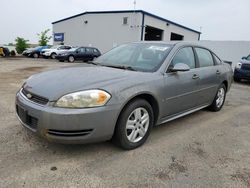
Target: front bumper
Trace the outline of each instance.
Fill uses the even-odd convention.
[[[113,134],[119,110],[119,105],[111,106],[107,106],[95,108],[77,109],[70,109],[53,107],[51,104],[45,105],[40,105],[33,102],[28,99],[19,91],[16,96],[16,108],[17,116],[22,125],[36,134],[50,141],[55,142],[69,144],[85,143],[89,143],[103,141],[111,139]]]
[[[241,79],[243,79],[250,80],[250,70],[239,69],[235,69],[234,72],[234,78]]]

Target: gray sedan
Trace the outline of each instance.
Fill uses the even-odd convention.
[[[41,73],[31,76],[24,84],[16,96],[16,108],[17,116],[23,126],[50,141],[65,143],[86,143],[103,141],[112,139],[114,143],[125,149],[133,149],[142,145],[148,137],[152,127],[175,119],[207,107],[213,111],[219,111],[223,105],[232,81],[232,69],[229,65],[224,63],[210,50],[195,44],[181,42],[173,43],[139,42],[122,45],[101,56],[87,66],[80,65]]]

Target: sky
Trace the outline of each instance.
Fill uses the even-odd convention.
[[[202,32],[201,40],[231,40],[250,41],[250,0],[136,0],[136,9],[144,10],[167,19],[178,23],[188,27]],[[37,34],[46,29],[52,29],[52,22],[80,13],[87,11],[112,10],[133,10],[134,8],[133,0],[44,0],[40,1],[36,0],[10,0],[6,1],[1,1],[0,8],[1,25],[0,26],[0,44],[7,44],[13,42],[17,36],[22,37],[29,40],[30,43],[38,43],[38,38]]]

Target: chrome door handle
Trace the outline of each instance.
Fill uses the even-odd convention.
[[[216,74],[220,74],[222,73],[218,70],[217,69]]]
[[[200,77],[196,74],[194,74],[192,78],[193,79],[198,79]]]

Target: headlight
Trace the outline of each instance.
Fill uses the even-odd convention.
[[[56,107],[71,108],[80,108],[97,107],[105,105],[111,97],[112,96],[108,93],[102,90],[88,90],[86,91],[82,91],[69,94],[65,95],[58,100],[55,105]]]
[[[242,65],[242,63],[237,63],[236,66],[237,69],[240,69]]]

